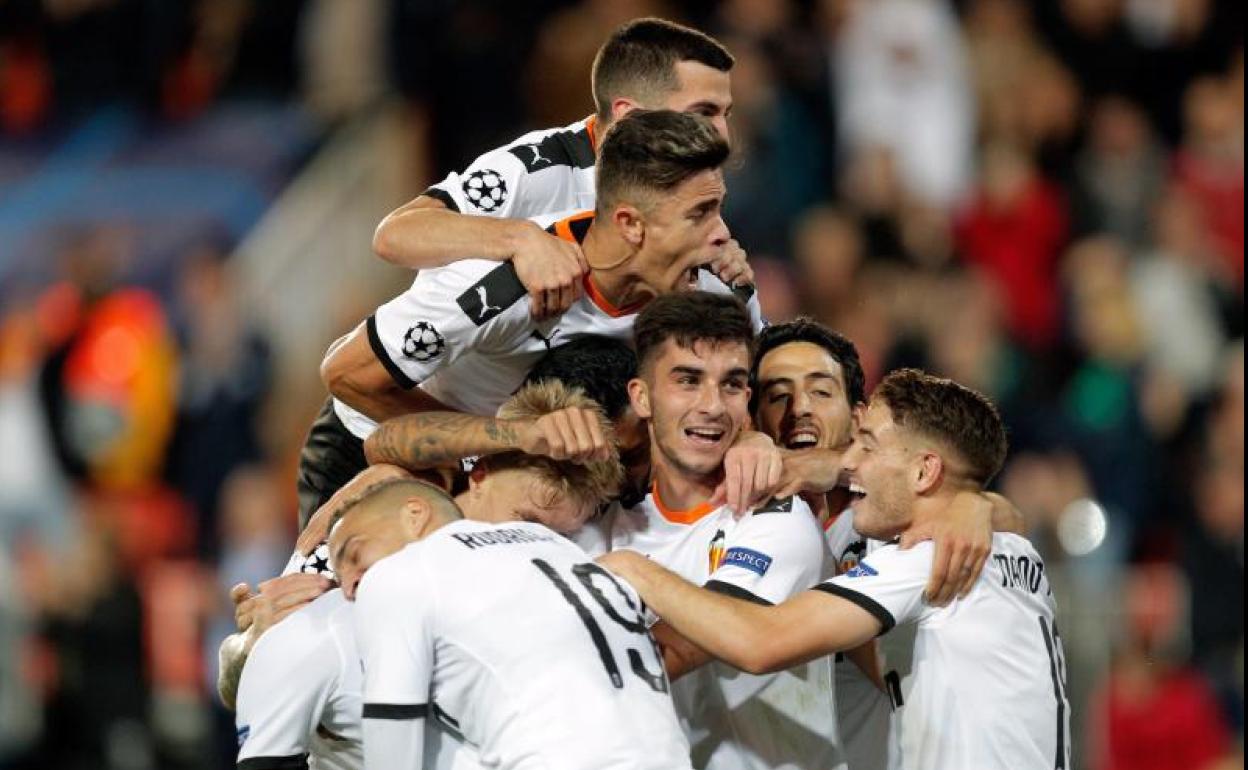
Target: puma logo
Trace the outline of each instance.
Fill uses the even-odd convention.
[[[533,152],[533,158],[530,165],[535,166],[539,165],[539,161],[548,164],[553,162],[541,155],[540,146],[536,144],[532,144],[523,146]]]
[[[478,285],[476,289],[481,306],[477,316],[478,319],[484,318],[491,310],[502,310],[499,306],[489,305],[487,290],[484,285]]]

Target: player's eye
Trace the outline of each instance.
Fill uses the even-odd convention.
[[[831,398],[832,394],[829,390],[818,389],[811,392],[816,396],[822,398]]]
[[[768,404],[777,404],[786,401],[790,398],[790,394],[786,392],[774,392],[768,395]]]

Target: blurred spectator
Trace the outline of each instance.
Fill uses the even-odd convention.
[[[1155,251],[1143,256],[1132,268],[1132,289],[1144,329],[1149,362],[1180,384],[1189,398],[1204,396],[1216,379],[1225,341],[1211,277],[1215,272],[1217,257],[1211,254],[1206,231],[1189,196],[1176,188],[1169,192],[1155,208],[1154,221]]]
[[[961,30],[950,4],[941,0],[872,0],[850,3],[846,21],[833,45],[836,101],[839,115],[838,138],[840,150],[847,159],[874,147],[886,147],[895,159],[898,177],[906,193],[925,203],[948,209],[970,188],[975,112]]]
[[[1194,82],[1188,89],[1185,100],[1185,128],[1183,144],[1175,157],[1175,180],[1195,200],[1211,239],[1211,245],[1220,259],[1215,275],[1242,292],[1244,272],[1244,123],[1242,93],[1237,105],[1230,83],[1223,78],[1206,78]]]
[[[1187,586],[1178,570],[1166,563],[1134,567],[1127,575],[1123,600],[1125,636],[1119,655],[1092,706],[1093,767],[1099,770],[1171,770],[1178,768],[1217,770],[1231,757],[1232,748],[1227,725],[1212,691],[1203,678],[1182,664],[1181,646]]]
[[[732,74],[734,105],[731,125],[735,160],[725,171],[726,188],[731,191],[724,202],[725,218],[733,234],[753,256],[781,257],[789,252],[788,238],[789,224],[799,212],[825,195],[826,164],[822,163],[821,131],[799,99],[787,90],[778,76],[771,61],[757,44],[745,38],[724,38],[724,42],[737,58]]]
[[[1153,136],[1145,115],[1125,97],[1107,96],[1097,101],[1091,110],[1089,135],[1075,165],[1076,182],[1072,210],[1075,232],[1080,235],[1102,233],[1114,235],[1133,248],[1143,247],[1151,234],[1150,225],[1155,203],[1161,194],[1167,175],[1165,155]]]
[[[1056,341],[1059,319],[1056,267],[1059,254],[1069,233],[1066,203],[1060,190],[1040,175],[1033,162],[1019,147],[1008,144],[995,144],[985,148],[979,185],[968,207],[961,215],[956,231],[959,248],[968,262],[981,268],[1000,288],[1003,294],[1008,325],[1016,340],[1032,350],[1044,350]]]
[[[168,454],[168,479],[186,496],[197,514],[200,551],[206,555],[214,554],[218,527],[213,517],[217,511],[220,486],[235,467],[260,460],[264,452],[258,432],[259,413],[268,394],[272,379],[270,346],[266,338],[249,322],[247,315],[239,306],[235,281],[221,244],[206,244],[188,253],[179,282],[180,335],[183,349],[176,429]]]

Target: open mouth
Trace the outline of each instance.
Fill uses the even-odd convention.
[[[684,430],[685,437],[696,445],[708,446],[713,446],[719,443],[727,433],[723,428],[697,427],[691,427]]]
[[[819,438],[818,434],[812,430],[805,429],[801,429],[789,433],[784,441],[784,445],[787,449],[798,450],[814,448],[818,446]]]
[[[693,267],[685,272],[683,287],[688,290],[696,290],[699,284],[697,267]]]
[[[866,498],[866,490],[854,482],[850,482],[846,487],[851,497],[851,503],[857,503]]]

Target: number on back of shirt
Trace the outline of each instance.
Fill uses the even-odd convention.
[[[571,569],[571,580],[543,559],[533,559],[532,563],[555,587],[577,615],[584,626],[613,687],[621,690],[625,685],[616,653],[608,637],[608,631],[623,651],[632,673],[656,692],[667,693],[668,684],[659,648],[646,627],[640,608],[623,586],[609,572],[592,563],[576,564]],[[573,586],[575,581],[592,600],[588,604]],[[611,622],[605,633],[600,619],[601,615]]]

